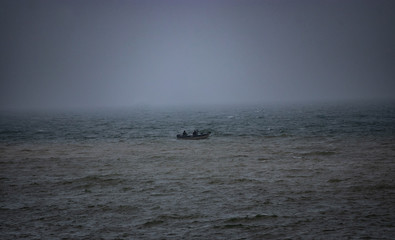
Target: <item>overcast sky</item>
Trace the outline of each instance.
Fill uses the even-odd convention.
[[[295,0],[229,1],[208,0],[204,1],[174,0],[142,1],[89,1],[23,0],[15,1],[1,0],[0,5],[0,51],[0,108],[42,108],[126,106],[135,105],[226,104],[305,101],[310,102],[331,100],[374,99],[395,99],[395,1],[370,0],[326,0],[299,1]]]

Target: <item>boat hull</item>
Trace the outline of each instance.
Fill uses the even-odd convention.
[[[208,134],[200,134],[195,136],[191,135],[186,135],[186,136],[179,134],[177,135],[177,139],[188,140],[196,140],[207,139],[209,137],[210,133],[206,133]]]

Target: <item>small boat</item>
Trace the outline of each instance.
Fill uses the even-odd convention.
[[[183,134],[179,134],[177,135],[177,139],[194,140],[207,139],[211,133],[212,132],[210,132],[206,133],[198,134],[198,133],[193,135]]]

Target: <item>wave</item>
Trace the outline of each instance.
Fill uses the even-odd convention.
[[[204,216],[195,214],[187,215],[171,214],[169,215],[160,215],[154,218],[152,218],[141,224],[141,227],[152,227],[158,225],[164,224],[170,221],[180,221],[182,222],[190,220],[195,220],[201,218],[205,217]]]
[[[71,185],[78,189],[84,189],[88,192],[90,188],[98,186],[103,187],[108,187],[120,185],[125,183],[126,180],[121,178],[116,178],[117,174],[112,174],[108,175],[92,175],[75,179],[70,179],[59,182],[58,184],[63,185]]]
[[[152,220],[148,221],[141,225],[144,227],[152,227],[157,225],[162,224],[166,221],[163,220]]]
[[[330,179],[326,182],[331,183],[338,183],[343,181],[343,180],[335,178],[331,178],[333,179]]]
[[[257,228],[257,224],[258,224],[263,221],[270,221],[270,222],[277,218],[278,218],[278,216],[274,214],[270,215],[262,214],[257,214],[257,215],[241,217],[232,217],[228,219],[223,220],[221,225],[216,224],[213,228],[220,229],[231,229],[235,228],[248,229],[252,229]]]
[[[270,219],[277,218],[278,216],[274,214],[270,215],[262,214],[258,214],[254,216],[248,216],[248,215],[244,217],[233,217],[228,219],[223,222],[227,223],[242,222],[248,222],[262,220],[266,219]]]
[[[300,155],[305,156],[329,156],[337,154],[335,151],[312,151],[310,152],[303,153]]]
[[[395,185],[387,183],[377,183],[379,184],[371,185],[366,185],[352,186],[351,189],[354,192],[362,192],[387,191],[393,190],[395,189]]]

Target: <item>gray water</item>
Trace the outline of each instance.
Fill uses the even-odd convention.
[[[175,108],[141,108],[93,111],[35,112],[1,112],[0,125],[0,239],[308,239],[393,239],[395,232],[395,186],[394,181],[395,159],[395,104],[346,104],[228,107],[216,107],[187,109]],[[196,141],[176,140],[175,135],[185,130],[197,129],[213,132],[209,139]]]

